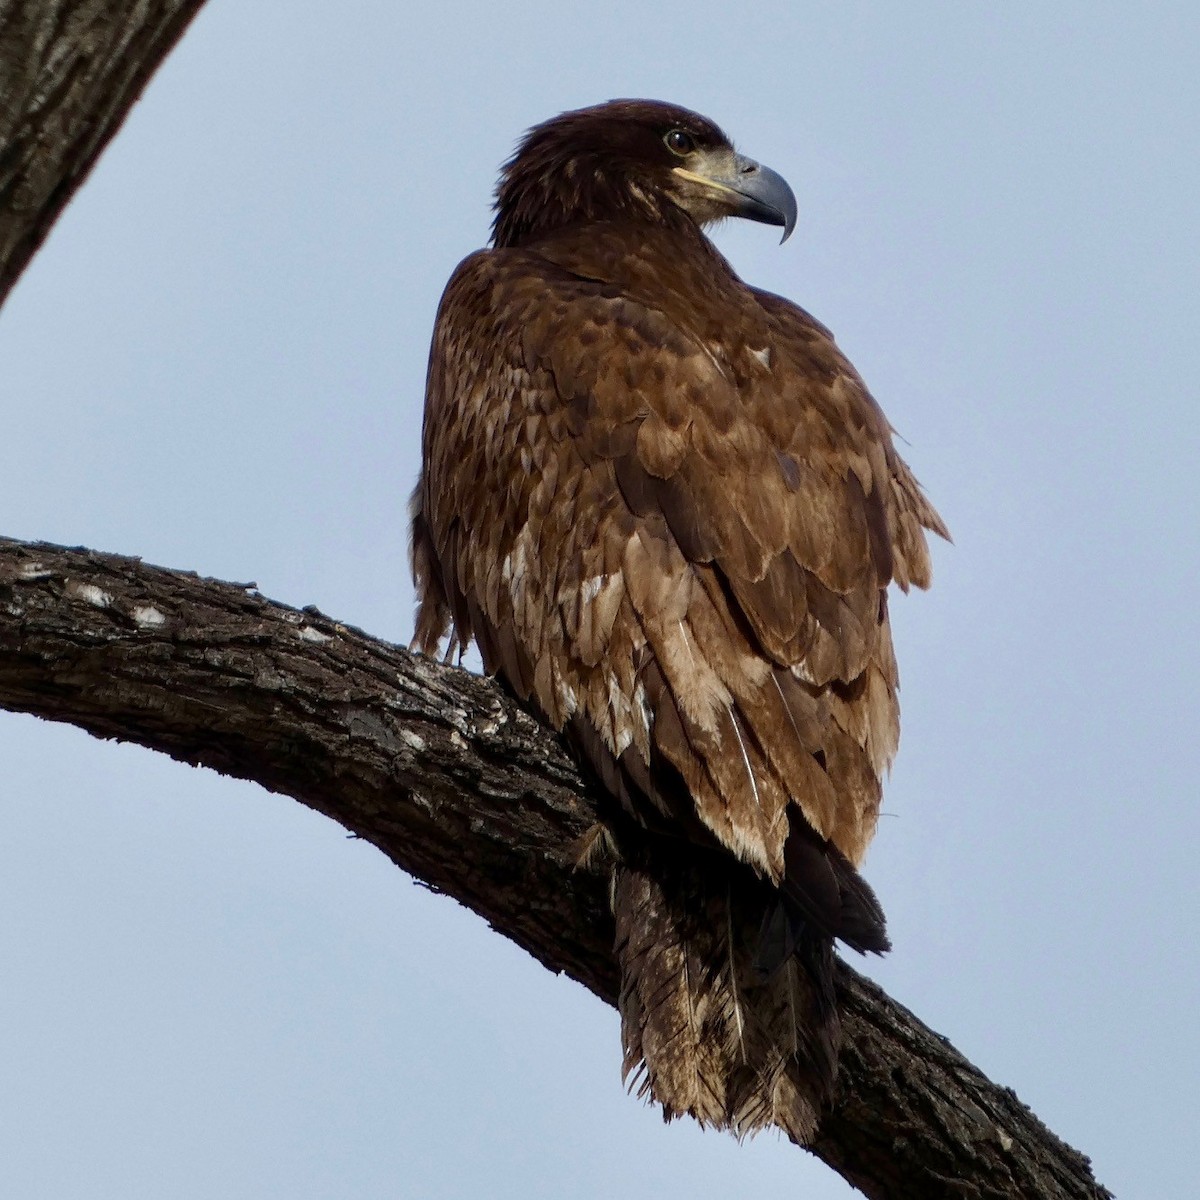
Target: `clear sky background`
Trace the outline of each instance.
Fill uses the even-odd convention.
[[[735,222],[717,240],[746,279],[794,298],[832,327],[907,442],[904,451],[956,535],[937,549],[935,589],[895,603],[906,731],[867,872],[888,910],[895,952],[865,969],[1095,1161],[1098,1178],[1123,1198],[1193,1194],[1199,1003],[1197,546],[1200,8],[1190,3],[395,4],[212,0],[158,76],[1,313],[0,533],[100,548],[242,582],[403,643],[413,628],[404,506],[417,471],[425,355],[439,291],[458,260],[485,241],[495,172],[524,128],[561,110],[616,96],[657,96],[702,110],[795,187],[801,224],[784,248],[771,229]],[[831,1171],[771,1135],[749,1144],[660,1119],[622,1090],[616,1013],[542,968],[452,901],[417,888],[372,849],[286,798],[26,717],[0,715],[0,1161],[8,1196],[73,1198],[710,1197],[853,1194]]]

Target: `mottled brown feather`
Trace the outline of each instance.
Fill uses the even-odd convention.
[[[745,286],[655,174],[661,123],[681,122],[699,138],[724,138],[712,123],[668,106],[625,102],[563,117],[532,132],[500,186],[495,248],[468,256],[446,285],[431,348],[423,442],[424,466],[412,503],[412,563],[420,601],[414,642],[427,652],[476,640],[486,666],[569,737],[621,804],[630,864],[618,869],[615,895],[627,1072],[640,1070],[663,1109],[746,1132],[772,1122],[807,1138],[832,1079],[837,1023],[827,998],[831,938],[871,950],[886,947],[882,912],[856,871],[876,825],[884,774],[898,743],[897,677],[885,596],[888,584],[927,586],[931,572],[924,531],[947,532],[895,449],[886,419],[825,328],[789,301]],[[778,960],[764,977],[754,954],[774,906],[784,915]],[[675,838],[647,843],[678,858],[648,865],[636,828]]]

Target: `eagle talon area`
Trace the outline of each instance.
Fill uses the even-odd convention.
[[[777,172],[739,154],[716,124],[683,108],[654,101],[622,100],[562,114],[530,130],[500,174],[490,248],[468,255],[451,277],[439,307],[428,368],[421,475],[412,500],[412,563],[419,601],[414,645],[429,655],[477,643],[485,669],[562,737],[613,798],[616,829],[596,825],[575,847],[580,867],[611,858],[624,1074],[663,1109],[743,1136],[774,1124],[799,1142],[811,1140],[833,1093],[841,1034],[833,981],[833,942],[882,952],[888,947],[883,910],[858,870],[878,820],[883,778],[899,743],[898,678],[885,593],[931,582],[926,532],[949,534],[895,447],[888,421],[826,328],[793,303],[745,284],[703,232],[711,222],[734,216],[794,229],[796,197]],[[763,970],[764,930],[771,931],[770,970]]]

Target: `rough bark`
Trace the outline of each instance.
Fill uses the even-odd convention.
[[[611,1005],[618,991],[604,869],[577,866],[580,840],[594,823],[598,796],[553,735],[528,716],[493,683],[379,641],[311,609],[295,610],[268,600],[252,588],[151,567],[133,559],[0,539],[0,707],[77,725],[99,736],[130,741],[294,797],[377,846],[402,869],[469,906],[553,971],[566,973]],[[846,1033],[837,1103],[824,1120],[814,1152],[869,1197],[907,1200],[972,1197],[1098,1198],[1110,1195],[1094,1181],[1087,1159],[1060,1141],[1009,1090],[991,1083],[947,1042],[843,963],[838,983]]]
[[[120,125],[152,75],[203,4],[203,0],[0,0],[0,305],[58,217]]]

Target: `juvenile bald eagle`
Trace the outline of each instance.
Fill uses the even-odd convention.
[[[702,231],[709,222],[735,215],[793,230],[796,201],[782,177],[740,154],[709,119],[663,102],[617,101],[561,115],[531,130],[501,173],[490,249],[471,254],[451,276],[437,316],[428,372],[421,475],[412,503],[412,556],[419,601],[414,643],[426,652],[477,642],[485,666],[566,737],[614,797],[608,826],[618,853],[613,889],[625,1068],[672,1115],[747,1133],[772,1123],[806,1141],[833,1086],[839,1033],[832,984],[833,939],[865,952],[887,949],[883,912],[857,870],[878,820],[882,777],[898,744],[897,674],[887,610],[887,585],[927,587],[931,572],[924,530],[947,532],[894,447],[888,422],[826,329],[793,303],[744,284]]]

